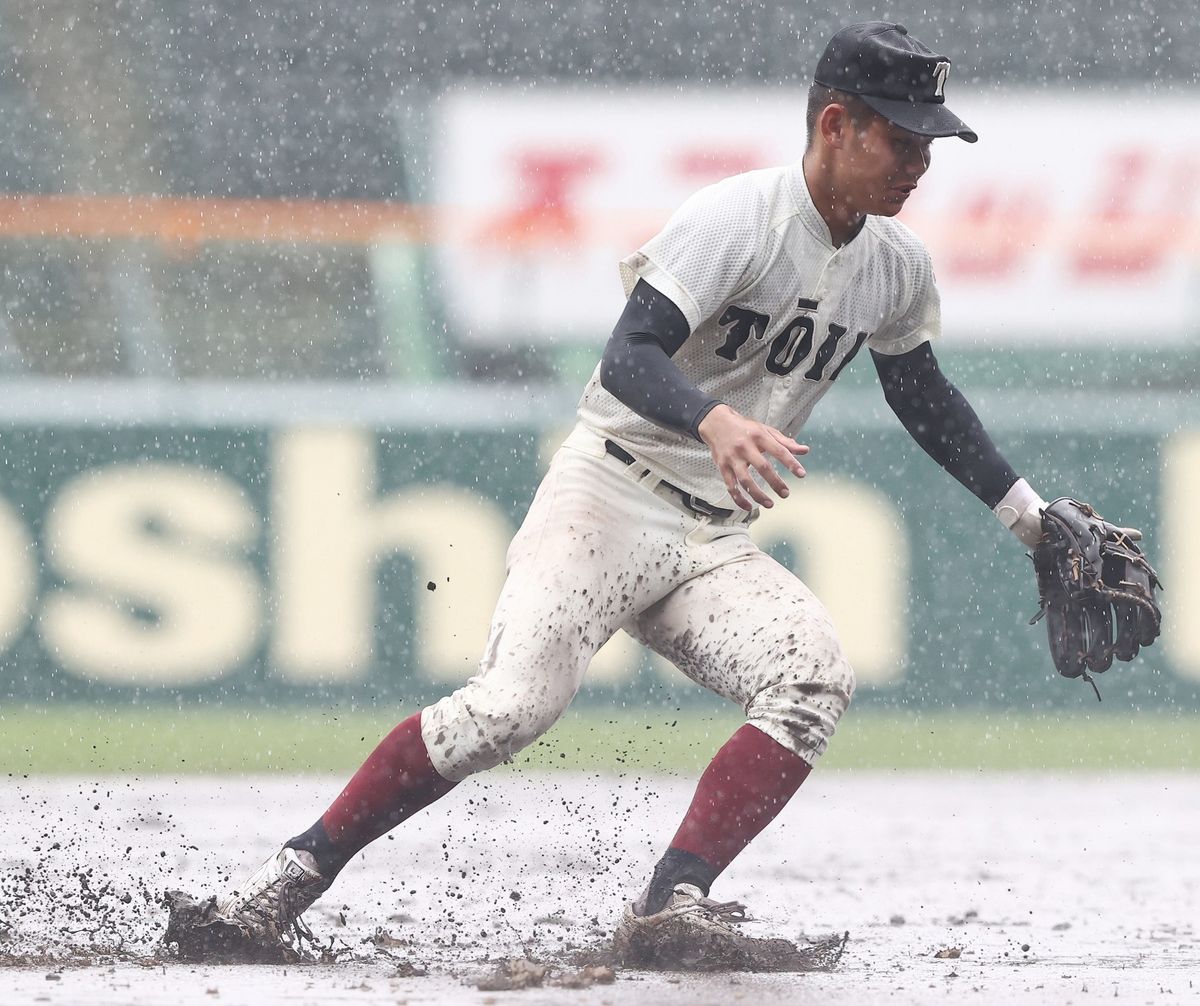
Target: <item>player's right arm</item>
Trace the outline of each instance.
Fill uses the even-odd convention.
[[[775,458],[797,477],[805,477],[805,470],[796,457],[808,454],[809,449],[774,427],[745,417],[727,405],[721,404],[709,412],[699,427],[699,435],[709,448],[730,495],[737,506],[748,511],[753,507],[752,501],[767,508],[773,507],[773,500],[753,476],[756,472],[781,499],[789,496],[789,489],[770,459]]]
[[[661,427],[699,439],[698,427],[709,411],[720,404],[719,400],[703,392],[685,376],[672,359],[689,336],[690,330],[686,319],[675,303],[644,280],[639,278],[606,346],[601,362],[600,379],[602,387],[634,412]]]
[[[706,444],[735,505],[749,512],[755,503],[770,509],[773,499],[755,477],[755,473],[782,499],[790,492],[771,459],[775,459],[799,478],[806,473],[796,458],[809,450],[773,427],[748,418],[701,390],[687,378],[671,358],[691,333],[686,317],[673,301],[644,280],[638,280],[605,350],[600,369],[601,386],[631,410],[663,428],[692,436]]]
[[[780,431],[743,416],[695,386],[670,359],[688,337],[742,289],[754,284],[769,257],[773,212],[757,173],[732,177],[697,191],[674,213],[661,232],[621,263],[622,282],[629,300],[606,351],[602,371],[602,385],[630,409],[655,424],[705,442],[734,503],[745,510],[773,505],[772,496],[758,480],[782,497],[788,490],[775,467],[775,461],[799,476],[805,472],[795,457],[808,450]]]

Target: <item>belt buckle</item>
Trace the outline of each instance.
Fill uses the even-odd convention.
[[[691,494],[683,493],[682,498],[685,505],[688,509],[700,515],[712,517],[718,515],[720,509]]]

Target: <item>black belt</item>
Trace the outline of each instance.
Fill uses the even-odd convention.
[[[660,480],[658,485],[678,495],[684,507],[695,515],[725,520],[734,516],[735,510],[718,507],[664,480]],[[634,464],[637,459],[622,447],[607,438],[604,442],[606,453],[628,466]]]

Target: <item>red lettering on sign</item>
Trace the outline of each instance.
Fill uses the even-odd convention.
[[[708,182],[717,180],[764,166],[764,160],[760,154],[742,149],[732,150],[705,150],[686,150],[673,159],[673,170],[690,181]]]
[[[479,236],[483,242],[505,244],[563,244],[577,241],[583,229],[583,221],[574,204],[579,184],[602,163],[599,156],[591,152],[532,152],[519,155],[516,161],[523,201],[516,209],[506,212],[484,225]]]
[[[956,218],[951,230],[955,237],[949,243],[949,251],[944,260],[946,273],[968,279],[994,280],[1009,276],[1034,245],[1047,220],[1047,209],[1034,190],[1020,190],[1001,193],[992,185],[987,190],[966,194],[955,200]]]
[[[1109,166],[1106,179],[1095,201],[1101,208],[1094,220],[1083,227],[1072,261],[1075,273],[1083,278],[1154,271],[1163,264],[1166,248],[1160,228],[1148,210],[1144,196],[1155,182],[1156,166],[1148,154],[1139,150],[1117,154]]]

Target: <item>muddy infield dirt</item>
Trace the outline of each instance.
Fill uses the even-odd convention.
[[[745,901],[758,919],[747,932],[796,940],[849,929],[851,939],[836,972],[808,974],[670,975],[617,970],[614,982],[563,988],[603,948],[625,898],[639,886],[690,797],[690,780],[502,772],[471,781],[354,862],[307,918],[328,949],[328,963],[232,966],[180,963],[158,946],[166,915],[157,901],[168,888],[212,894],[256,866],[282,838],[306,827],[335,792],[340,779],[221,778],[62,780],[8,779],[0,783],[7,812],[0,825],[0,1002],[185,1004],[198,1003],[565,1003],[592,1004],[1043,1002],[1200,1002],[1200,778],[1183,775],[1096,776],[816,773],[778,822],[722,877],[713,895]],[[509,992],[478,989],[515,957],[548,965],[542,985]]]

